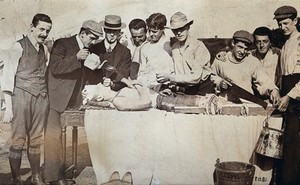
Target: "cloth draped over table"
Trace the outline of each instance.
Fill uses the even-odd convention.
[[[119,171],[121,175],[128,171],[132,172],[134,184],[150,184],[151,178],[153,176],[152,180],[161,184],[213,184],[213,175],[214,167],[217,158],[220,158],[221,162],[226,161],[252,162],[252,155],[266,116],[236,116],[214,115],[178,114],[152,109],[148,111],[124,112],[113,110],[86,110],[85,117],[85,125],[91,158],[98,184],[108,181],[111,174],[115,171]],[[254,184],[268,184],[271,178],[271,171],[262,171],[256,165],[256,171]],[[280,128],[281,124],[281,118],[276,118],[268,123],[273,128]]]

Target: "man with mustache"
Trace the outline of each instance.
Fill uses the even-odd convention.
[[[46,82],[46,74],[48,58],[49,54],[47,48],[43,43],[47,37],[52,27],[52,21],[48,15],[42,14],[36,14],[33,18],[30,28],[30,33],[26,36],[13,44],[9,53],[8,61],[5,61],[3,73],[3,78],[1,87],[4,94],[6,105],[3,121],[5,123],[11,122],[12,133],[11,138],[11,145],[9,155],[9,161],[14,185],[22,185],[23,183],[20,172],[23,146],[24,146],[27,139],[28,143],[27,154],[31,169],[32,175],[30,183],[34,185],[44,185],[40,176],[40,156],[41,152],[40,148],[44,127],[48,113],[49,105]]]
[[[267,74],[264,69],[261,63],[255,58],[248,53],[250,47],[253,42],[253,38],[251,34],[244,30],[239,30],[234,33],[233,38],[231,44],[232,48],[231,51],[227,52],[225,56],[225,60],[220,59],[216,58],[212,65],[212,69],[213,73],[217,75],[223,79],[216,78],[212,75],[212,79],[217,86],[218,89],[227,89],[230,84],[227,82],[232,82],[240,87],[253,94],[252,86],[252,82],[253,78],[261,87],[262,85],[264,91],[259,92],[262,96],[263,94],[270,95],[270,99],[271,99],[275,105],[280,97],[278,89],[271,78]]]

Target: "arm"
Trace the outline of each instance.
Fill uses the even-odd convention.
[[[158,74],[161,78],[158,78],[158,81],[169,81],[177,83],[192,84],[197,84],[202,80],[206,80],[211,73],[209,68],[210,64],[210,54],[208,50],[203,43],[204,42],[197,42],[195,45],[194,43],[189,47],[193,48],[193,52],[192,53],[188,53],[189,57],[183,57],[183,60],[189,65],[191,69],[191,73],[179,74],[170,74],[172,75],[164,74]],[[176,55],[173,54],[173,57],[174,63],[178,63],[175,61],[177,60]],[[177,55],[180,59],[181,60],[182,56]],[[192,59],[188,58],[192,57]],[[162,76],[164,75],[165,77]]]
[[[143,110],[151,107],[151,100],[146,90],[139,84],[135,84],[134,86],[138,92],[139,98],[140,99],[135,99],[133,100],[126,97],[115,97],[112,103],[113,103],[116,108],[121,111],[132,110]]]
[[[20,44],[16,42],[12,46],[9,52],[8,59],[7,61],[3,61],[5,62],[3,70],[3,77],[2,81],[1,88],[4,94],[4,96],[6,107],[4,114],[3,121],[5,123],[7,123],[11,121],[13,117],[12,100],[11,96],[12,96],[14,88],[15,82],[15,77],[20,57],[22,56],[22,52],[23,50]]]
[[[81,68],[81,64],[79,60],[77,58],[77,53],[74,51],[73,53],[72,51],[68,45],[63,42],[63,40],[58,40],[54,43],[52,51],[50,56],[49,69],[52,74],[65,74],[70,73],[80,68]]]
[[[216,58],[213,63],[211,67],[212,71],[211,80],[216,86],[218,90],[220,90],[221,84],[223,80],[221,76],[220,78],[221,73],[220,75],[219,64],[219,60]]]
[[[124,78],[128,78],[130,74],[131,62],[131,57],[130,50],[126,48],[125,50],[124,48],[124,52],[123,55],[120,59],[121,61],[119,62],[119,66],[117,66],[118,70],[118,73],[116,77],[116,81],[120,81]]]
[[[6,106],[3,119],[3,123],[8,123],[12,121],[13,116],[12,101],[12,97],[11,93],[10,93],[6,91],[2,92],[4,93],[5,104]]]
[[[274,105],[277,104],[281,97],[280,96],[278,87],[275,85],[274,80],[275,79],[270,78],[264,69],[261,63],[258,63],[255,70],[253,78],[261,85],[261,88],[258,89],[260,94],[263,95],[268,95],[270,96],[270,100],[272,101]]]
[[[173,74],[175,73],[169,74],[163,73],[157,74],[157,81],[161,83],[165,82],[170,81],[170,82],[188,84],[198,84],[201,80],[205,80],[211,74],[211,70],[208,68],[202,68],[201,72],[188,74]]]
[[[260,94],[263,95],[270,95],[270,92],[274,89],[278,90],[278,87],[275,85],[274,80],[269,77],[261,63],[253,63],[253,65],[256,65],[256,68],[253,75],[254,80],[262,87],[258,89]]]
[[[198,46],[195,53],[195,59],[196,63],[194,64],[197,64],[196,67],[200,67],[198,68],[205,66],[210,67],[210,61],[211,57],[209,52],[207,48],[206,47],[203,42],[199,42]],[[199,68],[194,69],[196,70]]]
[[[300,100],[300,80],[291,90],[288,94],[279,99],[277,104],[278,108],[279,111],[283,112],[287,109],[289,102],[291,98],[296,100]]]
[[[296,87],[293,87],[289,93],[286,95],[289,96],[291,98],[296,100],[300,100],[300,81],[294,86]]]

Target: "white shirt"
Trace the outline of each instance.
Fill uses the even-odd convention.
[[[117,43],[117,41],[116,41],[113,43],[112,44],[108,43],[106,39],[104,41],[104,45],[106,49],[106,52],[109,48],[110,46],[111,50],[113,50]]]
[[[141,58],[139,71],[138,76],[138,81],[139,79],[142,83],[142,84],[148,87],[152,85],[157,85],[156,78],[156,74],[159,73],[166,73],[170,74],[174,71],[172,58],[171,55],[171,49],[170,44],[168,39],[164,34],[157,43],[146,43],[141,49]]]
[[[77,37],[75,37],[78,44],[80,50],[84,48],[84,46],[78,35],[75,36]]]
[[[296,29],[290,36],[285,43],[281,51],[281,56],[280,60],[281,64],[282,75],[288,75],[296,73],[300,73],[300,34]],[[295,99],[300,100],[300,82],[298,82],[295,86],[287,95],[292,98]]]

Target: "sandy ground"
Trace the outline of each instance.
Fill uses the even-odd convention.
[[[92,166],[89,153],[86,137],[85,131],[83,127],[79,127],[78,130],[78,156],[77,154],[78,160],[78,169],[76,181],[76,185],[96,185],[96,180],[94,172]],[[11,184],[11,177],[8,159],[7,158],[9,146],[10,128],[10,124],[4,124],[0,123],[0,185],[7,185]],[[24,149],[23,158],[21,168],[22,179],[28,184],[29,184],[31,174],[29,165],[26,154],[26,149]],[[71,128],[67,127],[67,166],[69,166],[71,162],[71,154],[72,150],[71,143],[71,139],[72,135]],[[72,177],[70,172],[66,174],[67,179],[68,178]],[[43,164],[43,159],[42,162]]]

